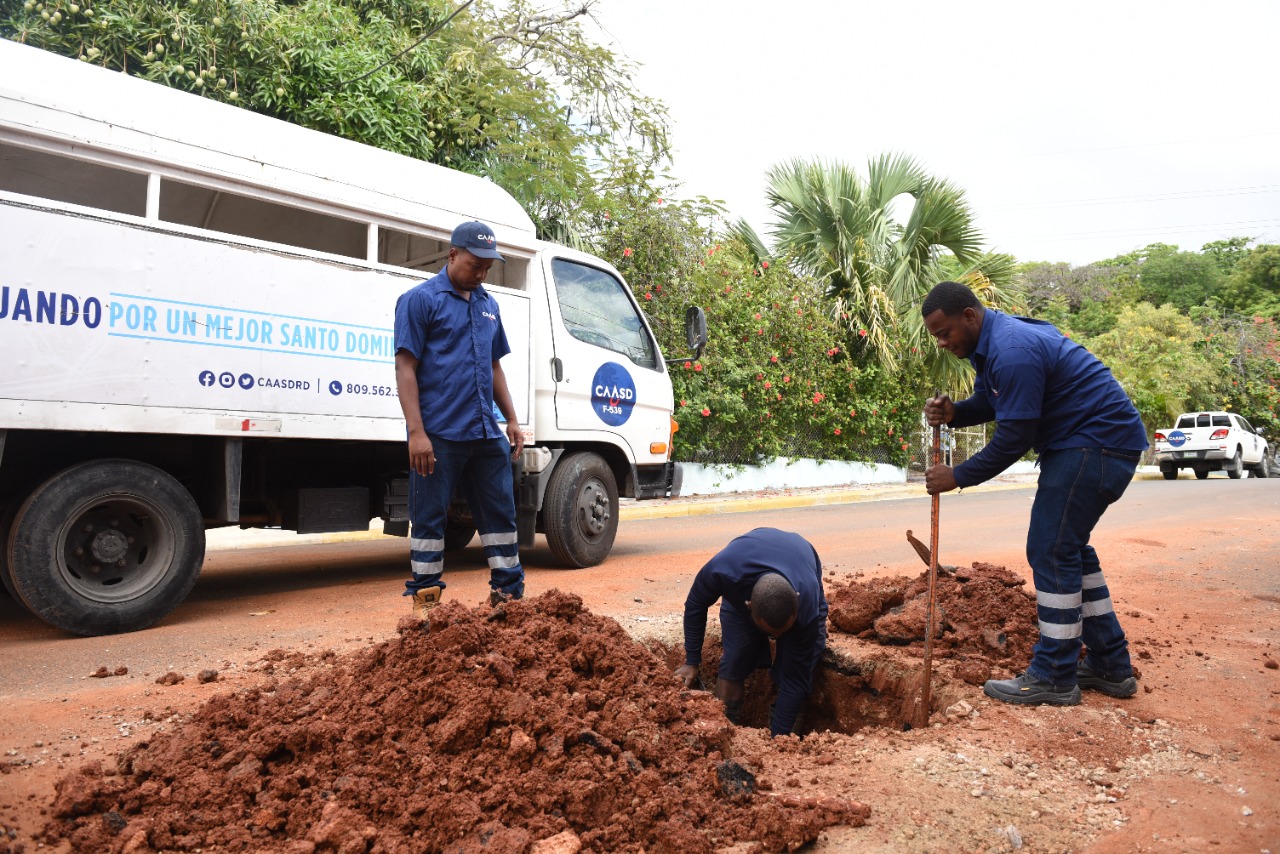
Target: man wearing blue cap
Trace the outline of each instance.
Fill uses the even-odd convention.
[[[522,452],[523,436],[499,359],[510,352],[497,304],[482,286],[494,261],[502,261],[491,227],[479,222],[464,222],[453,231],[446,269],[400,296],[395,309],[396,380],[399,399],[407,424],[410,467],[411,572],[404,595],[413,596],[413,611],[428,628],[428,611],[439,603],[445,584],[442,579],[444,540],[449,506],[456,486],[460,486],[473,516],[490,568],[491,604],[523,597],[524,575],[519,556],[511,463]],[[505,435],[492,410],[495,403],[506,420]]]

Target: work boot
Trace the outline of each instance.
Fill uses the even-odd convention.
[[[1077,673],[1077,680],[1080,688],[1097,691],[1112,697],[1122,699],[1129,698],[1135,695],[1137,691],[1137,680],[1133,675],[1119,680],[1109,679],[1089,666],[1086,662],[1082,661],[1078,666]]]
[[[1040,681],[1025,673],[1013,679],[1005,680],[987,680],[984,685],[984,693],[988,696],[1006,703],[1034,705],[1042,704],[1062,706],[1077,706],[1081,700],[1080,686],[1063,687],[1055,686],[1048,682]]]
[[[429,619],[428,612],[438,604],[443,592],[443,588],[436,586],[416,590],[412,595],[413,603],[412,616],[421,619],[424,630],[429,631]]]

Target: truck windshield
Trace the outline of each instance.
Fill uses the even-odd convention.
[[[563,259],[556,259],[551,263],[562,318],[568,333],[578,340],[622,354],[638,366],[655,369],[658,363],[656,349],[635,307],[624,291],[625,286],[618,279],[602,270]]]

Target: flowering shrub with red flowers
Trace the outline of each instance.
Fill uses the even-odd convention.
[[[850,342],[848,328],[832,316],[831,305],[818,282],[795,274],[784,258],[758,263],[742,244],[700,228],[696,208],[668,200],[660,211],[652,203],[633,213],[614,209],[601,249],[626,277],[668,357],[680,359],[669,365],[676,397],[676,459],[706,463],[758,464],[780,456],[904,463],[910,454],[906,437],[917,424],[925,395],[918,362],[892,376],[864,355],[865,341]],[[693,304],[706,311],[709,342],[699,357],[685,357],[684,313]]]

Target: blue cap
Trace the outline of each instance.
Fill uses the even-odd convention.
[[[454,229],[451,239],[451,245],[464,250],[478,257],[506,262],[496,249],[496,240],[490,227],[478,221],[472,221],[461,224]]]

